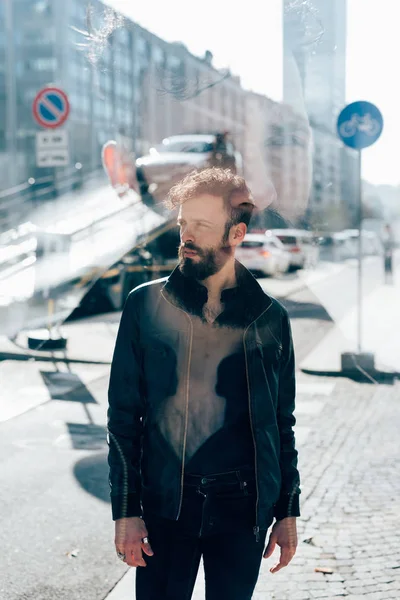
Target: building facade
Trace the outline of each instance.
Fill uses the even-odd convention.
[[[87,2],[80,0],[5,0],[0,5],[7,10],[6,28],[0,31],[0,102],[4,108],[0,113],[0,145],[12,168],[7,169],[7,179],[2,180],[2,189],[48,174],[59,176],[78,165],[84,175],[101,167],[101,152],[103,144],[110,139],[116,140],[137,158],[166,137],[174,134],[228,131],[235,146],[243,155],[244,174],[256,199],[268,200],[273,208],[289,223],[296,223],[304,216],[310,193],[311,169],[311,140],[309,122],[303,106],[292,101],[282,104],[243,89],[239,78],[228,72],[214,68],[212,54],[208,50],[203,57],[193,56],[182,43],[168,43],[130,20],[121,16],[98,0]],[[63,128],[68,131],[70,144],[70,167],[51,169],[36,168],[35,151],[35,136],[39,128],[32,117],[32,102],[38,91],[48,84],[60,85],[70,97],[71,113]],[[4,49],[6,44],[10,49],[6,64]],[[317,187],[313,197],[318,201]]]
[[[266,212],[264,225],[268,227],[273,225],[288,226],[296,224],[303,219],[307,211],[312,177],[311,134],[309,123],[303,114],[298,112],[290,105],[273,101],[265,96],[249,92],[246,96],[246,143],[245,147],[246,165],[246,177],[256,202],[264,205],[266,198],[271,209],[280,218],[271,220],[271,214]]]
[[[351,150],[344,148],[336,133],[336,124],[339,113],[345,105],[347,15],[347,0],[328,2],[324,0],[313,0],[307,4],[290,0],[285,0],[284,21],[284,54],[294,57],[301,83],[306,111],[312,127],[314,144],[313,157],[313,181],[310,200],[310,214],[318,215],[319,225],[329,228],[329,220],[333,221],[333,215],[342,215],[344,223],[352,224],[345,215],[351,215],[357,191],[354,181],[357,176],[353,169],[357,167]],[[284,69],[284,98],[286,102],[292,93],[293,75],[288,69]],[[340,222],[340,218],[335,216],[335,221]]]
[[[245,93],[237,77],[214,69],[210,51],[202,58],[194,56],[181,44],[169,44],[128,19],[124,18],[98,0],[87,2],[80,0],[4,0],[0,7],[0,50],[0,150],[9,163],[1,182],[3,189],[46,174],[48,169],[37,169],[35,158],[35,136],[39,128],[32,117],[32,103],[37,92],[48,84],[58,85],[68,94],[71,107],[70,117],[63,128],[69,132],[71,168],[76,164],[88,172],[101,166],[101,147],[108,139],[116,139],[127,146],[137,157],[165,137],[174,134],[202,131],[227,130],[240,151],[244,149]],[[58,174],[64,169],[57,167]]]

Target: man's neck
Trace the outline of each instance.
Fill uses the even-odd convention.
[[[235,261],[233,257],[232,259],[228,261],[220,271],[201,282],[208,290],[208,296],[209,300],[219,300],[221,296],[222,290],[235,287],[237,283],[235,265]]]

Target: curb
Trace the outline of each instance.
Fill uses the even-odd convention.
[[[102,365],[107,366],[111,364],[110,362],[89,360],[87,359],[60,357],[53,355],[49,356],[46,352],[46,355],[42,355],[37,353],[27,354],[21,354],[9,352],[4,352],[0,351],[0,362],[5,360],[28,361],[33,359],[38,362],[58,362],[68,364],[79,364]]]

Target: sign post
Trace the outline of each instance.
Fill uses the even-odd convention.
[[[36,163],[38,167],[49,167],[68,166],[70,159],[69,154],[68,133],[62,130],[54,131],[65,123],[68,118],[70,111],[70,106],[68,97],[64,91],[57,87],[44,87],[37,94],[33,102],[32,110],[34,118],[38,124],[46,129],[47,131],[38,132],[36,136]]]
[[[53,129],[57,128],[64,124],[68,117],[70,110],[70,106],[68,98],[64,91],[56,87],[43,87],[37,94],[33,102],[33,115],[37,123],[43,127]]]
[[[33,116],[36,121],[45,131],[36,132],[36,163],[38,168],[67,166],[70,161],[69,155],[68,132],[59,129],[68,119],[70,108],[68,97],[62,89],[52,86],[43,87],[37,94],[32,105]],[[28,333],[28,348],[38,350],[65,350],[68,341],[59,331],[55,333],[53,324],[55,303],[54,298],[49,297],[48,290],[45,295],[48,301],[48,318],[47,329],[40,330]],[[44,232],[41,237],[45,238],[40,242],[40,235],[38,241],[37,254],[38,258],[43,253],[49,253],[48,247],[46,252],[46,240],[49,236]]]
[[[358,152],[359,187],[358,194],[358,270],[357,293],[358,298],[357,323],[357,356],[351,353],[342,354],[342,370],[347,371],[374,370],[374,359],[372,354],[362,354],[362,259],[363,255],[362,234],[363,207],[362,200],[362,149],[370,146],[378,140],[383,130],[383,118],[381,112],[374,104],[364,101],[358,101],[348,105],[340,112],[337,122],[337,133],[344,144]]]

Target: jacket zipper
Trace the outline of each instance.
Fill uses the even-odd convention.
[[[250,422],[251,429],[254,448],[255,459],[256,501],[256,523],[253,528],[253,532],[256,538],[256,542],[259,542],[260,537],[259,534],[260,529],[258,523],[258,512],[259,496],[258,473],[257,447],[254,432],[253,418],[251,404],[250,384],[249,380],[248,367],[247,351],[246,346],[246,336],[248,331],[253,324],[264,314],[268,311],[272,304],[272,302],[259,317],[249,324],[244,332],[243,337],[243,342],[245,357],[246,377],[248,393],[249,410]]]
[[[183,497],[184,470],[186,449],[188,417],[189,395],[190,371],[192,351],[193,337],[193,324],[189,314],[182,309],[177,307],[168,300],[161,291],[161,294],[166,302],[170,304],[174,308],[183,312],[189,321],[190,325],[190,339],[188,355],[187,377],[186,386],[186,401],[185,422],[184,437],[182,455],[181,485],[180,493],[180,497],[177,516],[175,520],[178,520],[181,512]]]

